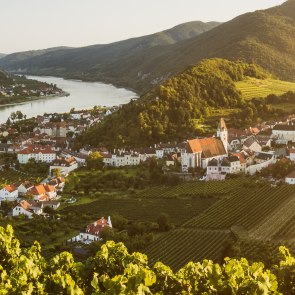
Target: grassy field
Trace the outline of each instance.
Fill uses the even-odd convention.
[[[267,79],[263,80],[252,78],[248,78],[247,80],[241,81],[235,83],[238,90],[240,90],[244,99],[249,100],[253,98],[265,98],[267,95],[272,94],[280,95],[286,92],[291,91],[295,91],[295,83],[284,81],[271,79]]]

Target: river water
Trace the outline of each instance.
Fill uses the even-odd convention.
[[[69,112],[71,108],[75,108],[76,110],[83,109],[88,109],[94,106],[113,106],[129,102],[131,98],[136,98],[137,96],[135,92],[122,88],[118,88],[112,85],[96,82],[85,82],[74,80],[66,80],[62,78],[37,76],[26,76],[28,78],[55,84],[64,91],[71,94],[69,96],[46,98],[42,99],[9,106],[0,106],[0,123],[4,123],[12,112],[20,111],[29,118],[46,113],[55,113]]]

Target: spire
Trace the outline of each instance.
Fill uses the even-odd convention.
[[[218,130],[221,131],[226,131],[227,129],[225,122],[223,118],[220,118],[220,120],[218,126]]]

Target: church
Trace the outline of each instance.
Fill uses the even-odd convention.
[[[200,167],[206,169],[209,161],[213,159],[220,160],[228,156],[228,133],[227,128],[225,122],[223,118],[221,118],[218,125],[216,137],[195,139],[189,140],[187,142],[186,148],[185,152],[181,154],[181,163],[183,172],[187,172],[189,168],[195,168]]]

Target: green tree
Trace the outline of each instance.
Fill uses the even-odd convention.
[[[102,169],[103,165],[103,158],[99,152],[92,152],[89,156],[86,161],[87,168],[92,169]]]

